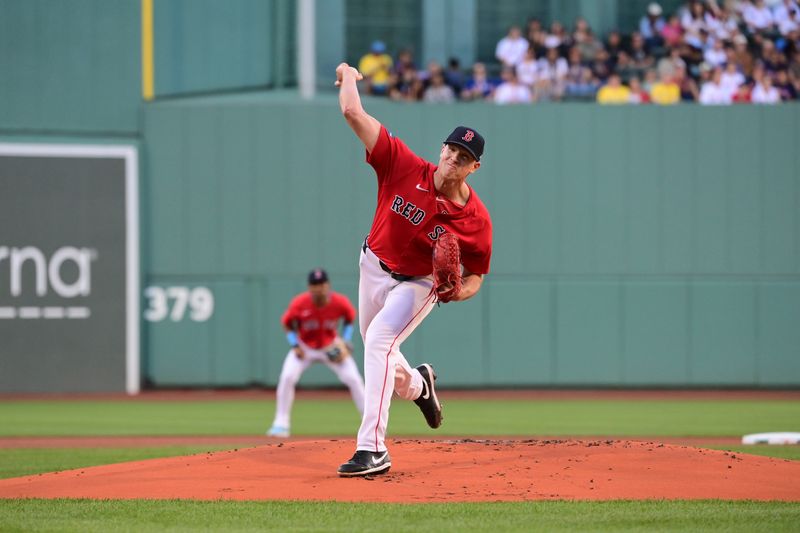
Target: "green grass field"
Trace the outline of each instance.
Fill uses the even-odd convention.
[[[769,502],[684,501],[546,502],[467,504],[360,504],[325,502],[252,502],[0,500],[0,531],[252,531],[256,530],[299,531],[576,531],[798,531],[800,504]],[[583,400],[546,401],[448,400],[444,392],[445,424],[440,432],[427,429],[413,403],[396,401],[392,407],[391,436],[524,436],[593,435],[654,437],[733,436],[763,431],[796,429],[800,419],[800,402],[785,401]],[[173,401],[9,401],[0,403],[0,436],[261,435],[271,420],[274,404],[267,400]],[[0,448],[0,478],[109,463],[203,452],[236,446],[204,445],[131,448]],[[294,412],[293,435],[326,435],[351,438],[359,420],[349,400],[298,400]],[[723,449],[800,460],[800,446],[714,446]]]

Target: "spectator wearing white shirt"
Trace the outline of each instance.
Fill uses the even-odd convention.
[[[536,85],[535,94],[537,100],[560,100],[564,92],[566,83],[566,79],[569,69],[568,63],[565,58],[559,56],[558,49],[552,48],[547,50],[546,57],[539,59],[538,64],[538,80]]]
[[[776,104],[781,102],[781,97],[779,91],[773,86],[771,77],[768,75],[763,75],[757,82],[751,94],[751,101],[755,104]]]
[[[800,8],[794,0],[783,0],[783,2],[777,5],[774,10],[774,19],[780,33],[785,37],[789,37],[791,33],[800,29]]]
[[[528,40],[522,37],[520,28],[516,26],[512,26],[509,30],[507,36],[500,40],[497,45],[495,54],[498,60],[505,66],[514,67],[522,61],[529,46]]]
[[[524,59],[516,66],[516,75],[519,82],[531,88],[533,88],[538,79],[538,73],[539,67],[535,56],[535,52],[533,48],[529,48],[526,52]]]
[[[800,20],[800,7],[795,0],[782,0],[773,7],[773,18],[775,23],[783,35],[787,35],[789,32],[792,25],[796,25],[798,20]],[[787,27],[788,31],[785,33],[781,28],[782,22],[787,23],[793,19],[794,23]]]
[[[525,85],[518,82],[514,69],[510,67],[504,67],[501,75],[503,82],[496,89],[494,93],[494,102],[501,105],[512,104],[526,104],[532,102],[532,95],[530,89]]]
[[[721,81],[722,69],[718,67],[713,70],[711,79],[703,84],[700,93],[699,102],[704,105],[729,105],[732,101],[732,95],[723,85]]]
[[[430,85],[424,90],[423,97],[423,101],[430,103],[450,103],[454,102],[456,98],[453,89],[445,83],[444,75],[439,71],[432,74],[430,78]]]
[[[718,11],[717,16],[707,19],[708,28],[715,39],[726,41],[732,40],[739,32],[737,20],[730,10],[723,8]]]
[[[727,60],[727,55],[722,40],[716,39],[711,47],[706,49],[703,55],[704,61],[713,67],[718,67],[724,65]]]
[[[735,94],[739,86],[745,83],[746,80],[744,75],[739,71],[735,63],[731,61],[726,64],[721,76],[721,84],[731,95]]]
[[[681,25],[684,30],[684,38],[685,42],[696,48],[702,48],[700,41],[700,37],[701,31],[708,31],[705,14],[705,7],[699,0],[691,3],[683,11],[681,17]]]
[[[766,5],[764,0],[754,0],[754,2],[748,2],[744,6],[742,12],[744,21],[751,33],[768,32],[774,29],[774,20],[772,12]]]

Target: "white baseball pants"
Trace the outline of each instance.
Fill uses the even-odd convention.
[[[284,361],[276,393],[276,412],[273,426],[278,426],[290,429],[291,411],[295,396],[295,387],[303,373],[314,363],[319,362],[323,363],[335,373],[341,382],[349,388],[354,403],[363,417],[364,395],[364,385],[357,366],[352,356],[346,358],[339,363],[334,363],[329,360],[325,352],[333,346],[318,350],[311,348],[299,341],[305,355],[302,360],[297,357],[293,349],[289,351]]]
[[[392,393],[406,400],[413,400],[419,397],[423,389],[423,380],[421,374],[409,364],[400,351],[400,345],[428,315],[434,306],[433,280],[431,276],[403,282],[397,281],[381,268],[379,260],[368,247],[360,256],[359,305],[359,323],[364,346],[365,403],[363,416],[357,439],[357,450],[381,452],[386,450],[385,439]]]

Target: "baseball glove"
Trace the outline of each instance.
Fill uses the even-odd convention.
[[[433,249],[433,266],[434,288],[439,301],[445,303],[454,299],[460,292],[462,287],[461,260],[458,237],[451,233],[445,233],[436,240]]]
[[[325,353],[329,360],[334,363],[338,363],[345,359],[346,357],[350,355],[350,350],[347,345],[342,339],[337,337],[332,344]]]

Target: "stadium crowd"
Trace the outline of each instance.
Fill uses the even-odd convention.
[[[800,6],[796,0],[689,0],[674,13],[665,13],[657,2],[650,3],[641,19],[637,30],[627,34],[612,30],[601,40],[584,19],[578,17],[570,31],[558,20],[548,26],[533,18],[523,27],[513,25],[497,44],[494,63],[476,63],[466,70],[454,57],[444,65],[432,60],[423,68],[419,68],[410,49],[403,50],[394,58],[388,54],[385,43],[377,40],[359,62],[359,70],[365,75],[365,91],[399,101],[449,102],[487,100],[500,104],[524,104],[547,101],[595,101],[605,104],[672,104],[684,102],[718,105],[737,103],[773,104],[797,99],[800,92]]]

